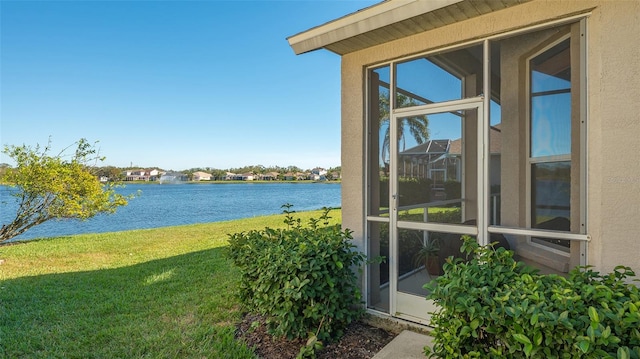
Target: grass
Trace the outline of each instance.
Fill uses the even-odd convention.
[[[461,208],[457,207],[428,207],[428,216],[429,222],[444,223],[461,223]],[[402,210],[399,215],[401,220],[416,221],[420,222],[424,221],[424,208],[416,208],[409,210]]]
[[[34,240],[26,243],[0,247],[0,257],[6,261],[0,265],[0,358],[253,358],[252,350],[234,339],[235,326],[241,315],[236,293],[238,274],[224,255],[228,233],[283,226],[284,215],[277,215],[214,223]],[[318,218],[321,212],[303,212],[295,215],[305,223],[309,217]],[[331,211],[336,223],[340,222],[340,211]]]

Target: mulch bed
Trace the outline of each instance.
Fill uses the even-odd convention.
[[[370,325],[360,321],[352,322],[346,329],[344,336],[338,340],[330,343],[325,343],[324,348],[316,353],[318,359],[370,359],[394,338],[396,334]],[[306,339],[289,340],[285,338],[275,338],[267,333],[263,318],[257,315],[247,314],[238,326],[236,337],[246,342],[249,347],[253,347],[256,354],[262,359],[281,359],[296,358],[302,346],[306,345]],[[260,326],[251,325],[255,322],[259,322]]]

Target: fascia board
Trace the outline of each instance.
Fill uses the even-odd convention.
[[[389,0],[372,6],[321,25],[289,37],[287,39],[295,54],[300,54],[320,49],[333,43],[346,39],[426,13],[434,11],[466,0]]]

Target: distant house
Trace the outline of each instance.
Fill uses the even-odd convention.
[[[292,181],[297,180],[295,181],[305,180],[309,178],[310,174],[299,172],[294,173],[292,172],[286,172],[288,173],[284,174],[284,180],[288,181]]]
[[[462,179],[462,138],[457,139],[437,139],[428,141],[406,150],[399,153],[400,166],[399,173],[402,177],[411,178],[430,178],[435,186],[442,186],[445,181],[455,181],[460,182]],[[490,127],[490,164],[491,168],[490,185],[500,185],[501,132],[499,124]]]
[[[159,179],[160,183],[175,183],[184,182],[188,181],[188,176],[185,174],[177,172],[169,172],[162,174]]]
[[[145,171],[145,170],[140,169],[138,170],[129,170],[125,171],[125,181],[148,181],[149,177]]]
[[[152,170],[146,170],[147,173],[150,181],[155,181],[159,179],[160,174],[159,170],[155,169],[150,169]]]
[[[135,170],[128,170],[124,172],[124,181],[156,181],[159,175],[159,171],[156,169],[139,169]]]
[[[279,173],[275,172],[268,172],[270,173],[263,174],[259,176],[260,179],[264,181],[273,181],[278,179]]]
[[[198,171],[193,173],[193,181],[210,181],[212,176],[212,174],[200,171]]]
[[[489,176],[489,182],[490,186],[500,185],[501,181],[501,157],[502,139],[501,124],[498,124],[490,126],[489,141],[489,148],[490,158],[489,169],[490,167]],[[461,137],[452,141],[449,151],[449,155],[457,159],[458,172],[457,173],[456,181],[461,181],[462,176],[460,167],[462,163],[462,150],[463,146]]]
[[[320,168],[319,169],[318,167],[311,170],[311,174],[309,175],[309,179],[316,181],[323,181],[327,179],[327,173],[326,169]]]
[[[246,173],[241,175],[241,180],[246,181],[253,181],[255,179],[255,175],[252,173]]]
[[[225,177],[224,175],[224,180],[228,181],[235,180],[238,175],[234,173],[230,172],[226,172]]]

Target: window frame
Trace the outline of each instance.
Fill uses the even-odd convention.
[[[365,192],[363,207],[364,236],[365,240],[364,247],[367,254],[369,250],[369,223],[390,223],[389,217],[371,214],[369,206],[371,162],[368,158],[370,154],[370,116],[369,109],[371,105],[369,72],[386,66],[390,68],[391,82],[389,87],[390,113],[395,111],[395,92],[391,88],[395,82],[395,65],[415,59],[479,44],[483,44],[484,50],[483,67],[484,79],[491,78],[490,52],[491,42],[540,30],[573,24],[579,24],[579,65],[579,98],[580,156],[579,161],[580,181],[580,200],[578,208],[580,215],[579,229],[576,233],[544,230],[532,228],[499,226],[489,223],[490,203],[491,192],[489,188],[478,194],[478,200],[484,201],[485,223],[478,223],[478,232],[486,233],[486,235],[479,234],[478,238],[487,238],[492,234],[501,234],[526,237],[534,236],[539,238],[562,239],[578,242],[580,246],[579,265],[588,265],[587,243],[592,239],[588,234],[586,221],[588,208],[587,197],[587,120],[588,116],[587,91],[587,21],[590,13],[582,13],[538,24],[441,47],[427,50],[414,54],[394,58],[365,65],[362,69],[365,80],[364,93],[364,154],[368,157],[364,162],[364,171],[366,175],[363,181]],[[489,185],[489,140],[491,96],[486,96],[483,116],[485,123],[481,124],[484,132],[484,162],[482,166],[485,178],[484,182]],[[525,104],[527,116],[530,116],[529,76],[527,74],[527,99]],[[569,37],[575,36],[572,30],[568,34],[536,53],[540,53]],[[531,163],[527,161],[525,178],[529,187],[531,179],[530,175]],[[484,94],[491,94],[491,83],[484,81]],[[386,315],[390,314],[369,307],[367,296],[367,310]],[[560,160],[555,155],[548,158],[540,158],[533,161],[544,160]],[[369,281],[365,280],[365,294],[369,291]],[[527,133],[527,151],[529,148],[530,137]],[[365,270],[365,277],[369,276],[368,265]],[[530,211],[530,203],[526,203],[526,209]],[[527,119],[527,132],[531,128]],[[531,217],[528,212],[526,217],[529,222]],[[530,152],[524,157],[531,159]],[[463,90],[467,86],[463,83]],[[575,45],[572,39],[571,46]],[[569,256],[566,252],[560,253]],[[526,199],[530,201],[530,195]],[[568,157],[563,155],[562,159]]]
[[[532,148],[533,116],[533,100],[535,97],[532,84],[532,60],[549,50],[567,40],[571,41],[571,32],[570,29],[567,33],[545,45],[525,59],[526,77],[526,123],[526,167],[525,171],[526,185],[525,215],[527,228],[535,229],[532,220],[534,199],[532,199],[533,189],[532,177],[533,171],[532,167],[537,164],[569,162],[573,168],[572,154],[571,151],[567,154],[543,156],[534,157]],[[528,235],[526,238],[529,245],[553,252],[567,258],[570,257],[570,247],[565,248],[558,245],[547,244],[542,241],[535,241],[536,236]],[[570,121],[570,134],[573,130],[573,114],[571,114]],[[580,182],[581,187],[586,184],[581,177]],[[569,94],[573,93],[573,84],[571,84]],[[558,233],[571,233],[571,231],[566,232],[562,231],[554,231]],[[570,201],[570,212],[577,209],[571,208],[571,198]],[[580,144],[585,140],[580,137]],[[584,201],[581,199],[580,204]]]

